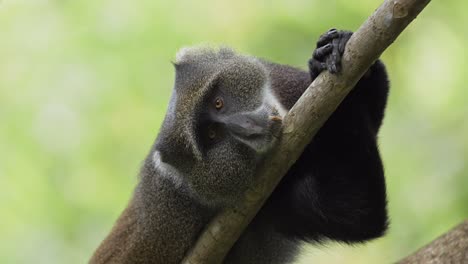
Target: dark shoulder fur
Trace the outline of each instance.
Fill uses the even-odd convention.
[[[360,242],[381,236],[387,228],[386,194],[383,167],[377,147],[377,133],[382,122],[389,87],[384,65],[378,60],[359,82],[320,130],[299,159],[289,171],[272,195],[264,209],[278,230],[288,237],[315,241],[327,238],[347,242]],[[288,110],[295,103],[311,82],[309,73],[291,67],[268,63],[274,91]]]

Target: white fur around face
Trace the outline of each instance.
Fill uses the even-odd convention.
[[[161,160],[160,152],[157,149],[153,154],[153,163],[156,170],[159,174],[159,175],[169,179],[177,186],[175,187],[179,187],[183,184],[182,179],[180,172],[176,168],[169,164],[165,163]]]
[[[288,111],[286,109],[279,101],[272,91],[271,86],[269,82],[268,81],[262,89],[264,90],[264,94],[263,105],[269,105],[270,107],[274,107],[278,112],[282,119],[283,118],[284,118]]]

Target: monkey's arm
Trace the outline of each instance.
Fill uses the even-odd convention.
[[[378,151],[374,132],[369,127],[369,117],[349,113],[343,108],[337,111],[318,133],[313,142],[309,144],[300,158],[290,170],[273,194],[272,201],[273,206],[281,209],[277,217],[279,230],[290,236],[307,240],[319,240],[324,237],[347,242],[363,241],[381,236],[386,229],[387,223],[385,184],[382,165]]]
[[[384,65],[377,61],[353,89],[307,147],[299,159],[283,179],[266,205],[264,210],[274,214],[270,217],[275,220],[278,228],[287,235],[308,240],[318,240],[325,237],[348,242],[365,240],[381,236],[386,229],[387,224],[385,184],[382,165],[377,147],[376,138],[383,116],[388,90],[388,83]],[[273,67],[272,82],[277,85],[276,89],[296,100],[308,86],[309,82],[305,82],[306,73],[289,67],[277,65]],[[317,60],[310,64],[310,79],[315,78],[319,71],[332,68],[330,57],[333,53],[333,49],[327,48],[313,54],[321,58],[323,63],[317,67]],[[288,80],[292,75],[303,82],[299,85],[291,86]],[[289,109],[294,103],[283,98],[283,102]],[[340,41],[335,41],[337,47],[344,51],[344,45],[340,45]],[[350,33],[340,35],[345,38],[344,43],[349,39]],[[318,50],[327,44],[319,41]],[[335,37],[341,37],[334,31]],[[330,42],[335,38],[329,38]],[[286,76],[281,72],[287,72]]]
[[[344,101],[349,106],[339,107],[346,112],[355,111],[359,107],[363,107],[363,111],[370,115],[370,122],[376,135],[383,119],[389,87],[387,75],[384,64],[378,59],[370,68],[367,72],[350,92]],[[349,31],[341,31],[332,29],[321,35],[317,42],[317,46],[312,55],[312,57],[309,61],[309,71],[312,82],[322,71],[327,70],[334,74],[338,74],[341,70],[341,59],[348,41],[353,33]]]

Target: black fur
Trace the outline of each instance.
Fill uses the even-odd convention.
[[[377,136],[384,114],[389,86],[384,65],[378,60],[358,83],[320,130],[299,159],[289,171],[267,202],[259,216],[270,222],[280,232],[291,238],[309,241],[318,241],[326,238],[347,242],[361,242],[381,236],[386,231],[388,224],[386,206],[386,193],[383,167],[378,150]],[[289,110],[320,71],[338,66],[344,46],[352,33],[334,31],[335,36],[325,41],[322,35],[317,45],[319,49],[329,43],[338,44],[333,47],[314,52],[314,57],[309,61],[310,73],[290,67],[269,63],[265,63],[271,71],[272,85],[282,104]],[[330,57],[336,55],[337,50],[339,55],[334,59]]]

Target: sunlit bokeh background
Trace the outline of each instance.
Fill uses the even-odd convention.
[[[125,206],[136,183],[137,172],[157,133],[165,112],[174,77],[171,61],[179,47],[203,43],[230,45],[241,52],[304,68],[318,36],[331,27],[355,30],[379,4],[382,0],[360,0],[218,1],[84,0],[76,1],[54,0],[0,0],[0,263],[85,263]],[[468,45],[468,1],[434,1],[383,55],[392,83],[387,114],[379,139],[387,176],[391,227],[387,236],[364,245],[351,247],[332,243],[319,247],[306,247],[299,263],[380,263],[388,263],[399,259],[420,247],[468,217]]]

